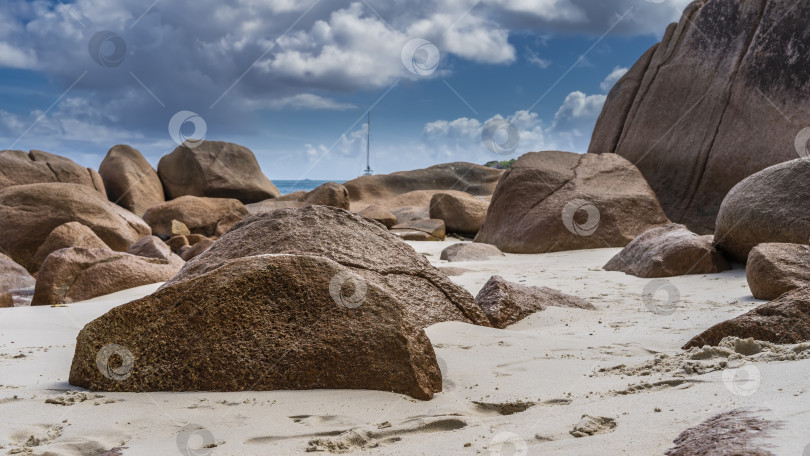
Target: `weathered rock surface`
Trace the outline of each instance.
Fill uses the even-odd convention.
[[[388,208],[408,206],[407,204],[394,205],[385,203],[400,195],[415,191],[429,191],[433,192],[451,190],[463,192],[478,196],[491,195],[504,171],[475,164],[462,162],[442,164],[423,169],[360,177],[342,184],[348,189],[353,209],[360,210],[366,206],[373,204],[378,204]]]
[[[685,349],[707,345],[717,346],[724,337],[731,336],[742,338],[748,338],[780,344],[793,344],[810,341],[810,288],[804,287],[784,294],[775,300],[760,306],[747,313],[715,325],[692,339],[683,347]]]
[[[492,198],[486,220],[474,241],[495,245],[507,253],[541,253],[570,250],[612,247],[623,247],[638,235],[652,228],[669,222],[659,205],[655,195],[639,172],[631,163],[615,154],[578,154],[554,151],[529,153],[519,158],[503,176]]]
[[[440,219],[444,221],[448,232],[473,236],[477,234],[485,220],[489,204],[488,202],[473,196],[461,196],[456,194],[444,193],[437,193],[431,198],[430,205],[430,218],[435,219]]]
[[[497,247],[488,244],[474,243],[457,243],[446,248],[441,252],[440,259],[451,262],[470,261],[480,261],[487,260],[492,257],[501,256],[505,256]]]
[[[176,255],[172,251],[170,247],[159,238],[155,236],[145,236],[131,245],[126,253],[146,258],[165,260],[176,265],[183,266],[184,262]]]
[[[807,20],[810,16],[810,4],[803,2],[788,6],[777,0],[713,0],[693,2],[688,6],[680,23],[668,27],[661,43],[649,50],[611,90],[596,126],[589,151],[593,153],[618,153],[637,166],[655,191],[668,216],[701,234],[712,233],[724,195],[743,179],[767,167],[797,157],[797,148],[806,155],[808,137],[796,135],[805,128],[810,114],[810,53],[796,50],[796,45],[808,40]]]
[[[422,241],[440,241],[445,239],[446,233],[444,221],[436,219],[422,220],[400,223],[391,227],[390,232],[395,235],[405,240]]]
[[[429,399],[442,388],[441,373],[430,341],[422,329],[411,324],[405,300],[371,280],[363,290],[362,300],[348,307],[333,300],[333,278],[344,276],[362,281],[351,269],[323,257],[291,255],[262,255],[234,259],[205,274],[165,286],[153,295],[116,308],[85,326],[78,337],[69,380],[73,385],[98,391],[219,391],[317,389],[369,389],[402,393],[418,399]],[[244,227],[259,224],[261,219],[251,218]],[[112,364],[122,357],[124,364]]]
[[[126,251],[130,244],[151,233],[149,227],[142,220],[130,212],[108,201],[105,195],[94,191],[87,191],[87,187],[76,184],[46,183],[15,186],[0,191],[0,248],[7,252],[12,259],[32,272],[37,269],[33,257],[54,228],[69,222],[78,222],[88,227],[110,248],[117,251]]]
[[[745,179],[734,187],[724,199],[718,215],[715,236],[717,246],[728,258],[745,264],[749,252],[755,246],[762,243],[785,243],[806,244],[810,238],[810,207],[807,203],[810,199],[810,159],[797,159],[768,168]]]
[[[139,151],[127,145],[116,145],[110,149],[99,167],[99,172],[104,183],[109,200],[134,213],[139,216],[143,216],[144,212],[149,208],[165,201],[163,186],[156,172]]]
[[[320,205],[334,207],[348,210],[350,205],[348,192],[346,188],[339,184],[330,182],[321,185],[309,192],[301,191],[285,195],[280,197],[246,205],[252,215],[273,210],[285,208],[302,207],[309,205]]]
[[[7,292],[19,289],[33,287],[36,281],[28,272],[25,268],[15,262],[10,258],[0,252],[0,292]]]
[[[0,308],[5,308],[14,307],[14,303],[12,294],[7,292],[0,292]]]
[[[397,223],[405,223],[415,221],[428,219],[430,218],[429,207],[425,206],[424,207],[418,206],[407,206],[403,207],[397,207],[390,209],[391,213],[397,218]]]
[[[191,234],[200,234],[204,236],[214,236],[223,234],[234,225],[249,215],[247,208],[236,199],[214,198],[206,198],[191,196],[184,196],[149,208],[144,215],[144,220],[151,228],[152,234],[168,236],[182,234],[173,229],[173,221],[178,221],[185,225]]]
[[[263,173],[252,151],[242,146],[226,142],[204,141],[193,149],[183,146],[177,147],[172,153],[161,158],[157,171],[168,199],[175,199],[187,195],[201,197],[237,199],[244,203],[253,203],[281,196],[279,191]]]
[[[367,207],[358,213],[362,217],[376,221],[382,224],[387,228],[390,228],[397,224],[398,217],[388,210],[388,209],[378,205],[372,205]]]
[[[208,239],[204,239],[197,242],[190,246],[190,248],[186,249],[182,252],[181,257],[183,260],[188,261],[196,257],[205,252],[213,245],[215,241]]]
[[[59,182],[76,184],[84,186],[106,195],[102,179],[96,171],[81,166],[67,158],[41,151],[33,150],[28,153],[17,150],[2,150],[0,154],[0,190],[10,187],[20,185],[43,183],[55,183]]]
[[[534,313],[544,310],[547,306],[570,307],[591,310],[595,310],[594,306],[581,298],[575,297],[547,287],[530,287],[507,281],[496,275],[491,277],[480,291],[475,300],[487,316],[494,327],[502,329],[519,321]]]
[[[166,281],[175,275],[183,265],[183,261],[171,261],[148,258],[117,252],[107,249],[66,248],[55,252],[49,255],[38,274],[32,305],[50,305],[77,302],[136,287]]]
[[[174,252],[176,252],[184,246],[190,245],[188,239],[185,235],[176,235],[169,238],[166,242],[167,246]]]
[[[751,250],[746,266],[746,278],[753,295],[757,299],[773,300],[785,293],[801,287],[810,286],[810,248],[806,245],[779,243],[764,243]]]
[[[90,228],[78,222],[70,222],[54,228],[42,244],[37,250],[34,256],[34,265],[36,269],[39,269],[45,260],[52,252],[65,248],[76,247],[105,249],[109,248]]]
[[[731,269],[731,264],[713,247],[713,235],[698,235],[688,230],[686,226],[678,224],[670,224],[654,228],[638,236],[603,267],[608,271],[618,271],[639,277],[648,278],[671,277],[692,274],[707,274],[716,273]]]
[[[467,291],[452,282],[425,259],[378,224],[346,211],[323,206],[309,206],[296,209],[283,209],[249,217],[223,236],[206,252],[190,261],[166,286],[184,281],[219,268],[232,259],[263,254],[285,254],[323,256],[348,267],[371,283],[377,284],[405,303],[408,320],[420,328],[444,321],[458,321],[489,326],[488,320]]]
[[[768,420],[758,416],[752,410],[740,409],[735,409],[719,414],[683,432],[672,442],[676,445],[665,452],[665,456],[725,456],[729,455],[742,456],[775,456],[768,448],[767,438],[772,437],[773,431],[781,427],[780,422]]]

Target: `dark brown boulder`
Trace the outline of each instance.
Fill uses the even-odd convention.
[[[205,252],[213,245],[215,241],[206,238],[195,243],[190,246],[190,248],[184,250],[180,256],[183,260],[188,261]]]
[[[778,299],[762,305],[747,313],[715,325],[689,341],[683,348],[687,349],[707,345],[717,346],[724,337],[733,336],[743,339],[748,338],[780,344],[792,344],[810,341],[810,287],[804,287],[781,295]]]
[[[77,302],[144,285],[163,282],[171,278],[180,270],[184,262],[175,256],[169,260],[148,258],[117,252],[107,249],[66,248],[55,252],[48,256],[38,274],[32,305],[50,305]]]
[[[379,284],[407,304],[405,310],[414,326],[423,327],[443,321],[458,321],[489,326],[488,320],[475,303],[473,297],[465,290],[452,282],[425,259],[378,224],[344,210],[322,206],[308,206],[303,208],[283,209],[249,217],[220,238],[208,251],[188,262],[181,272],[165,286],[178,283],[217,269],[233,259],[262,254],[285,254],[323,256],[344,265],[371,282]]]
[[[341,305],[339,289],[334,293],[333,278],[344,276],[360,282],[364,280],[351,269],[323,257],[292,255],[261,255],[234,259],[207,273],[164,287],[152,295],[116,308],[86,325],[79,334],[69,379],[72,385],[97,391],[222,391],[316,389],[368,389],[403,393],[418,399],[429,399],[442,388],[441,375],[431,343],[422,329],[410,323],[405,301],[385,287],[370,280],[362,290],[362,298],[349,306]]]
[[[430,205],[430,218],[435,219],[442,219],[445,223],[447,232],[475,236],[479,231],[485,220],[487,212],[490,203],[471,195],[467,196],[461,196],[456,194],[444,193],[437,193],[431,198]]]
[[[236,199],[214,198],[206,198],[191,196],[184,196],[149,208],[144,215],[144,220],[151,228],[153,235],[171,236],[177,234],[172,226],[172,221],[178,221],[185,225],[192,234],[199,234],[205,236],[214,236],[223,234],[234,225],[250,214],[244,205]]]
[[[285,195],[280,197],[246,205],[252,215],[273,210],[285,208],[302,207],[308,205],[320,205],[334,207],[348,210],[350,205],[348,191],[340,184],[330,182],[321,185],[309,192],[301,191]]]
[[[42,244],[37,250],[34,256],[34,265],[36,269],[39,269],[45,260],[52,252],[65,248],[76,247],[105,249],[109,248],[90,228],[78,222],[70,222],[54,228]]]
[[[731,264],[713,247],[713,235],[698,235],[688,230],[686,226],[678,224],[668,224],[645,232],[633,240],[603,267],[608,271],[617,271],[643,278],[654,278],[678,276],[692,274],[707,274],[716,273],[731,269]]]
[[[802,244],[807,243],[810,236],[810,207],[807,203],[810,199],[810,159],[797,159],[768,168],[745,179],[734,187],[724,199],[718,215],[715,236],[717,247],[729,258],[744,264],[751,249],[760,243],[787,243]]]
[[[242,146],[226,142],[204,141],[192,149],[185,146],[179,146],[172,153],[161,158],[157,171],[168,199],[175,199],[185,195],[201,197],[237,199],[244,203],[253,203],[281,196],[280,192],[262,172],[253,152]]]
[[[488,244],[474,243],[457,243],[446,248],[441,252],[440,259],[451,262],[470,261],[480,261],[487,260],[492,257],[505,256],[497,247]]]
[[[652,228],[669,222],[659,205],[655,195],[636,168],[626,160],[615,154],[578,154],[554,151],[529,153],[520,157],[503,176],[492,198],[486,220],[474,241],[495,245],[507,253],[544,253],[558,251],[612,247],[623,247],[638,235]]]
[[[806,245],[779,243],[765,243],[757,246],[750,252],[746,266],[746,278],[753,295],[757,299],[773,300],[785,293],[801,287],[810,286],[810,248]]]
[[[795,46],[810,37],[806,24],[810,14],[810,4],[803,2],[788,6],[777,0],[712,0],[692,2],[686,9],[680,23],[668,28],[661,43],[646,53],[610,92],[594,132],[589,152],[596,153],[614,152],[626,158],[639,168],[657,194],[668,216],[700,234],[712,233],[724,196],[741,180],[767,167],[797,157],[797,148],[806,156],[808,135],[797,135],[806,127],[810,111],[810,52],[797,52]]]
[[[397,224],[397,216],[395,215],[386,208],[378,205],[371,205],[358,212],[359,215],[365,218],[373,220],[382,224],[388,228],[390,228]]]
[[[143,216],[144,212],[149,208],[165,201],[163,187],[157,173],[139,151],[127,145],[117,145],[110,149],[99,167],[99,173],[103,180],[109,200],[134,213],[139,216]]]
[[[782,423],[778,421],[773,421],[757,416],[753,410],[735,409],[714,416],[705,421],[682,432],[673,442],[676,445],[665,452],[665,456],[776,456],[768,449],[771,445],[767,440],[773,436],[774,432],[782,427]]]
[[[436,219],[428,219],[401,223],[391,227],[390,232],[395,235],[405,240],[424,241],[439,241],[444,240],[446,234],[444,221]]]
[[[39,248],[55,228],[69,222],[78,222],[88,227],[110,248],[117,251],[126,251],[130,244],[150,233],[150,229],[141,219],[130,212],[108,201],[105,195],[94,191],[87,191],[87,187],[76,184],[46,183],[15,186],[0,191],[0,248],[7,252],[12,259],[32,272],[36,270],[34,256]]]
[[[546,287],[531,287],[507,281],[496,275],[490,278],[475,298],[476,302],[488,317],[493,327],[503,329],[523,319],[532,314],[543,310],[548,306],[566,307],[590,310],[595,310],[594,306],[583,299]]]
[[[0,154],[0,190],[10,187],[20,185],[43,183],[70,183],[84,186],[106,195],[103,183],[98,173],[91,169],[83,167],[67,158],[41,151],[33,150],[27,153],[17,150],[2,150]]]
[[[14,302],[12,294],[7,292],[0,292],[0,308],[7,308],[14,307]]]
[[[185,235],[176,235],[169,238],[166,242],[167,246],[169,246],[173,252],[177,252],[184,246],[190,246],[188,239]]]

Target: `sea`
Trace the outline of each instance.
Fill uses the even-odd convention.
[[[272,180],[281,193],[283,195],[299,191],[310,191],[325,183],[332,182],[341,184],[347,181],[337,180],[313,180],[306,179],[302,180]]]

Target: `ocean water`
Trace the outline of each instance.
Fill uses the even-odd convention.
[[[331,182],[342,183],[346,182],[341,180],[312,180],[306,179],[301,181],[291,180],[272,180],[272,181],[283,195],[299,191],[310,191],[325,183]]]

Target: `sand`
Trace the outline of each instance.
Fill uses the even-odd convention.
[[[768,442],[770,451],[780,455],[801,455],[810,442],[809,346],[776,346],[729,339],[721,349],[681,351],[679,347],[704,328],[757,307],[740,268],[719,274],[678,277],[661,283],[600,269],[619,248],[535,255],[510,255],[485,261],[448,264],[439,260],[441,250],[454,241],[410,244],[436,265],[464,268],[451,278],[475,295],[493,273],[523,284],[552,287],[591,301],[598,311],[550,307],[502,331],[457,323],[441,323],[427,329],[444,375],[443,392],[428,402],[386,392],[332,390],[222,393],[94,393],[81,391],[66,383],[77,333],[83,325],[113,307],[153,292],[159,284],[147,286],[64,307],[0,309],[0,454],[102,455],[265,455],[302,454],[308,451],[378,455],[534,455],[662,454],[683,430],[721,412],[741,407],[756,409],[759,416],[783,423]],[[674,306],[666,305],[664,290],[655,295],[661,302],[644,302],[645,287],[667,285],[681,296]]]

